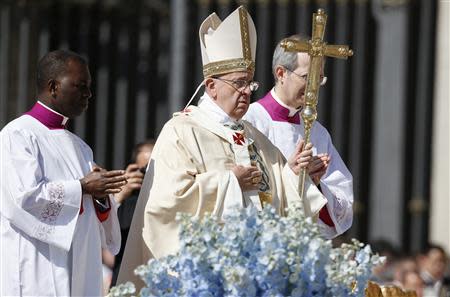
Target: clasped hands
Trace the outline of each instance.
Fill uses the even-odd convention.
[[[319,185],[321,177],[324,175],[329,165],[330,157],[326,154],[320,154],[313,156],[312,146],[311,142],[305,145],[302,139],[297,145],[295,150],[288,161],[288,165],[295,174],[299,175],[300,171],[305,168],[310,177],[315,184]],[[261,171],[255,166],[250,166],[234,165],[231,169],[238,181],[242,191],[258,190],[262,177]]]
[[[288,160],[288,164],[292,171],[298,176],[300,172],[303,168],[305,168],[311,179],[316,185],[319,185],[321,177],[325,174],[330,162],[330,158],[328,154],[319,154],[313,157],[313,150],[312,152],[313,145],[309,143],[305,145],[303,140],[300,140],[294,152]]]
[[[249,166],[235,165],[230,169],[236,177],[243,192],[248,191],[257,190],[259,189],[259,185],[262,179],[262,174],[260,170],[255,166]]]
[[[116,170],[108,171],[98,166],[94,166],[91,172],[90,172],[84,177],[80,181],[82,189],[82,193],[92,195],[95,199],[103,198],[111,194],[115,194],[120,192],[121,188],[127,184],[127,178],[124,170]]]

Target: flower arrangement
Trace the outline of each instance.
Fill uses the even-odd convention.
[[[338,248],[333,248],[330,240],[325,240],[320,234],[319,226],[313,223],[311,218],[306,218],[299,207],[291,208],[287,217],[280,217],[273,208],[267,206],[261,213],[252,208],[242,209],[227,217],[225,224],[220,223],[214,216],[208,215],[200,219],[184,214],[177,215],[180,225],[180,249],[178,253],[158,260],[152,259],[145,265],[138,267],[135,271],[147,284],[140,292],[140,296],[298,296],[306,297],[315,296],[327,297],[354,296],[362,296],[373,267],[384,260],[377,255],[373,255],[369,245],[365,246],[356,240],[351,244],[344,244]],[[110,296],[128,296],[135,293],[134,284],[125,283],[111,289]]]

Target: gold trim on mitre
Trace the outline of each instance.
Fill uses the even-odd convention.
[[[239,8],[239,17],[241,32],[241,40],[242,44],[243,56],[244,60],[252,60],[250,45],[249,34],[248,21],[247,16],[247,12],[242,6],[240,7]]]
[[[255,53],[256,43],[256,33],[253,22],[246,9],[242,5],[237,9],[239,21],[236,25],[239,26],[241,46],[242,50],[240,54],[235,54],[233,59],[228,53],[228,57],[223,60],[217,59],[214,61],[209,62],[208,54],[208,50],[203,42],[204,38],[201,34],[200,38],[202,50],[203,70],[204,78],[233,72],[244,71],[248,71],[254,74],[255,67],[254,56],[252,59],[252,49]],[[220,27],[221,23],[216,15],[212,14],[204,23],[209,22],[208,26],[215,31]],[[249,28],[249,21],[251,23],[252,29]],[[254,45],[255,48],[252,48],[252,41]],[[234,34],[239,34],[236,30]],[[203,24],[202,23],[201,29],[202,31]],[[220,22],[218,25],[217,20]]]
[[[208,77],[218,75],[234,72],[243,71],[249,71],[254,74],[255,67],[255,63],[251,60],[240,58],[237,59],[233,59],[215,62],[209,63],[203,66],[203,73],[204,77]]]

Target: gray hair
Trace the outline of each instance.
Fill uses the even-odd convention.
[[[276,71],[277,66],[282,66],[292,71],[296,69],[298,65],[298,57],[297,52],[287,52],[281,47],[281,43],[284,39],[277,43],[277,45],[274,51],[272,62],[272,72],[276,83],[277,82]],[[300,35],[296,34],[288,37],[288,38],[300,41],[306,41],[310,39],[305,36]]]

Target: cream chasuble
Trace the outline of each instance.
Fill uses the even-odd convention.
[[[236,177],[230,168],[236,164],[249,165],[252,158],[248,148],[252,143],[263,163],[267,176],[272,205],[283,215],[289,204],[300,199],[297,189],[299,179],[288,166],[280,151],[261,133],[246,121],[239,122],[245,127],[242,136],[236,135],[236,131],[224,126],[230,119],[214,108],[215,103],[205,94],[202,98],[199,107],[189,106],[184,112],[176,113],[172,119],[166,123],[157,140],[141,191],[133,220],[118,279],[118,284],[130,280],[139,285],[143,283],[132,273],[134,269],[153,257],[157,258],[176,253],[178,249],[178,227],[175,221],[176,212],[189,213],[196,216],[201,216],[206,212],[212,213],[226,220],[226,213],[236,207],[261,207],[258,192],[242,193]],[[307,195],[308,199],[302,203],[306,213],[311,216],[315,215],[327,202],[315,185],[308,179]]]

